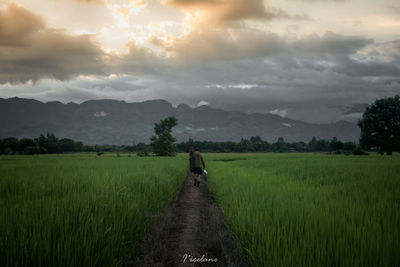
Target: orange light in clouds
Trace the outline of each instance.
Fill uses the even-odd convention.
[[[136,15],[147,6],[147,4],[146,0],[131,0],[128,4],[118,5],[109,5],[109,8],[113,10],[113,14],[114,18],[118,21],[118,27],[128,27],[129,23],[129,19],[132,14]]]

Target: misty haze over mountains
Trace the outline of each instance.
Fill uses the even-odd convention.
[[[360,131],[356,124],[344,121],[328,124],[313,124],[281,117],[273,114],[250,114],[234,111],[226,111],[204,106],[192,108],[184,104],[174,107],[168,102],[164,100],[154,100],[137,103],[127,103],[123,101],[109,100],[91,100],[80,104],[72,103],[64,104],[60,102],[53,102],[43,103],[37,100],[16,98],[0,99],[0,138],[11,137],[37,137],[42,133],[51,132],[60,138],[69,138],[89,144],[99,144],[128,145],[140,142],[148,143],[150,138],[153,134],[154,123],[168,116],[175,116],[178,120],[178,126],[173,129],[173,134],[179,141],[186,141],[190,138],[197,140],[222,141],[238,141],[242,138],[249,138],[253,136],[259,136],[264,140],[271,142],[275,141],[280,137],[284,137],[288,141],[308,141],[313,137],[329,139],[335,136],[343,141],[358,141]]]

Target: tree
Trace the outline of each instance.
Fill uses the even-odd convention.
[[[315,151],[317,150],[317,140],[315,136],[313,136],[312,139],[308,144],[309,150],[314,152]]]
[[[59,150],[62,152],[71,152],[75,151],[75,142],[73,140],[66,138],[64,138],[58,141]]]
[[[33,140],[29,138],[24,138],[20,140],[19,141],[19,152],[25,154],[30,155],[34,154],[38,154],[39,151],[35,144],[34,140]]]
[[[277,142],[273,144],[274,148],[274,152],[285,152],[289,150],[287,143],[286,144],[283,137],[279,137]]]
[[[17,138],[13,137],[9,137],[4,139],[3,140],[4,154],[13,154],[17,152],[18,150],[19,142]]]
[[[400,95],[393,97],[385,98],[376,100],[373,104],[367,107],[361,120],[359,120],[358,125],[361,130],[361,134],[360,143],[363,148],[369,149],[375,146],[380,154],[384,154],[391,155],[393,151],[400,149]]]
[[[162,119],[159,123],[155,123],[154,129],[156,136],[152,136],[150,139],[153,152],[158,156],[173,156],[176,154],[177,148],[175,144],[173,144],[176,140],[171,133],[173,127],[177,125],[177,119],[174,117],[169,117],[163,120]]]
[[[333,151],[337,151],[337,152],[343,149],[343,145],[344,146],[342,142],[337,139],[337,137],[333,137],[330,143],[330,146]]]
[[[140,141],[137,145],[137,155],[141,157],[146,156],[148,156],[148,150],[146,146],[147,145],[141,142]]]
[[[356,149],[357,145],[356,146],[355,142],[346,142],[344,143],[343,144],[343,150],[348,151],[354,151]]]
[[[250,141],[246,139],[242,138],[238,144],[238,148],[239,152],[248,152],[252,150],[252,145]]]
[[[306,143],[301,141],[302,142],[296,142],[292,144],[292,148],[296,151],[301,152],[307,151],[307,145]]]
[[[36,141],[38,144],[39,148],[39,152],[43,154],[47,153],[46,144],[46,138],[43,134],[39,134],[41,135],[36,139]]]
[[[47,136],[46,148],[49,154],[50,153],[57,153],[59,152],[58,141],[59,141],[57,137],[52,133],[47,133],[46,138]]]
[[[317,139],[316,146],[316,151],[319,152],[324,152],[329,151],[330,147],[330,142],[328,140],[324,139],[319,139],[318,141]]]
[[[260,138],[262,137],[256,136],[252,136],[250,139],[250,140],[252,147],[253,151],[260,152],[266,150],[265,142]]]

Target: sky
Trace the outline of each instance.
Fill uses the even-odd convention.
[[[236,110],[248,113],[268,113],[314,123],[328,123],[342,120],[357,121],[366,105],[380,98],[400,94],[400,1],[394,0],[121,0],[0,0],[0,98],[16,97],[31,98],[42,101],[81,102],[94,99],[113,99],[135,102],[153,99],[165,99],[176,105],[184,103],[193,107],[205,105],[226,110]]]

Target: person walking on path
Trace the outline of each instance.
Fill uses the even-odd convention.
[[[196,147],[194,152],[193,153],[192,157],[193,159],[193,168],[195,176],[194,177],[194,184],[195,186],[199,186],[200,184],[200,178],[203,173],[203,169],[205,168],[205,163],[203,157],[200,152],[198,147]]]
[[[190,171],[192,175],[194,172],[194,163],[193,156],[194,150],[192,146],[189,151],[189,161]]]

